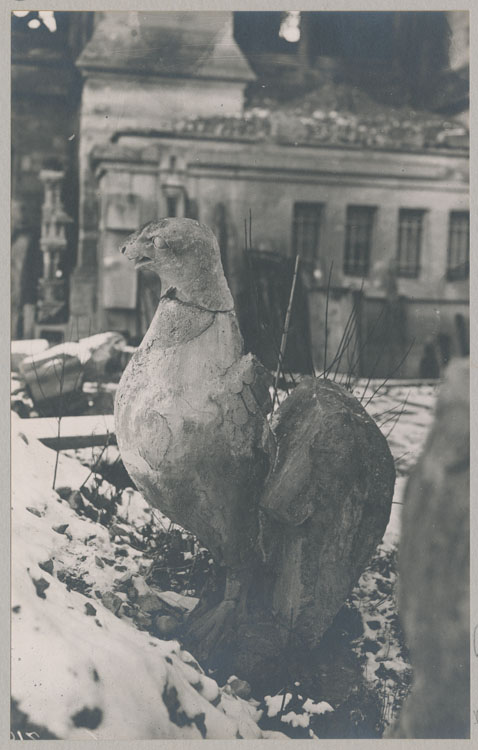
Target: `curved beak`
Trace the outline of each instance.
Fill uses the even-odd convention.
[[[140,232],[136,232],[129,237],[124,245],[120,248],[120,252],[133,262],[135,269],[141,268],[151,263],[155,259],[149,253],[147,248],[145,247],[145,243],[140,240]]]

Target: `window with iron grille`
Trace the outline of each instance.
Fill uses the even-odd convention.
[[[449,220],[448,245],[447,266],[447,279],[452,281],[466,279],[469,275],[469,212],[459,211],[454,211],[450,213]]]
[[[320,230],[323,211],[323,204],[317,203],[294,203],[293,230],[293,244],[294,254],[299,254],[302,265],[313,265],[317,259],[319,252]]]
[[[367,276],[369,270],[374,218],[376,211],[376,207],[370,206],[357,206],[351,205],[347,207],[346,222],[346,229],[344,263],[343,269],[345,275],[362,276]]]
[[[420,267],[421,249],[425,211],[420,209],[410,209],[402,208],[399,213],[398,243],[397,256],[397,274],[402,277],[415,278],[419,277]]]

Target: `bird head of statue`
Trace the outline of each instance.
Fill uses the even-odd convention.
[[[136,269],[143,269],[155,272],[160,277],[162,295],[174,296],[180,301],[213,311],[225,311],[233,309],[233,301],[223,271],[218,243],[212,231],[206,226],[194,220],[185,218],[167,218],[147,224],[130,236],[119,251],[133,262]]]

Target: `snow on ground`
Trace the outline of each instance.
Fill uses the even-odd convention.
[[[164,641],[138,629],[133,619],[127,616],[126,596],[118,590],[118,584],[130,576],[143,583],[138,590],[154,595],[142,578],[145,561],[142,553],[129,547],[128,554],[119,556],[121,537],[93,519],[78,514],[67,499],[62,499],[51,489],[56,454],[36,441],[28,441],[21,432],[21,420],[14,419],[12,435],[13,498],[12,517],[12,696],[18,713],[40,735],[71,739],[244,738],[266,738],[270,735],[256,726],[260,715],[255,704],[235,696],[229,687],[220,688],[207,676],[189,653],[181,649],[177,640]],[[77,461],[60,455],[56,485],[78,489],[88,477],[89,471]],[[129,493],[129,510],[134,522],[141,523],[142,515],[149,516],[138,493]]]
[[[387,439],[396,462],[397,475],[408,474],[421,452],[427,435],[433,420],[437,390],[437,386],[433,385],[407,386],[384,386],[378,392],[373,393],[380,384],[366,388],[362,386],[357,386],[354,392],[377,422]]]
[[[288,693],[271,696],[265,696],[264,700],[266,707],[266,713],[269,718],[273,718],[280,715],[280,721],[294,728],[300,727],[307,728],[309,727],[311,717],[314,715],[319,715],[334,711],[333,707],[328,703],[323,701],[316,703],[309,698],[304,701],[302,696],[298,696],[302,704],[298,711],[286,710],[293,697],[292,693]]]

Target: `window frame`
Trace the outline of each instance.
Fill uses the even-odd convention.
[[[345,229],[344,247],[343,268],[343,274],[346,276],[366,278],[370,272],[376,218],[378,210],[378,206],[374,205],[358,204],[349,204],[346,206]],[[363,212],[363,217],[367,216],[367,221],[361,224],[355,219],[353,222],[351,215],[354,210],[356,213]],[[362,259],[356,249],[365,246],[365,255]],[[365,241],[360,239],[358,230],[365,230],[366,232]]]
[[[403,278],[419,278],[421,270],[421,266],[423,242],[427,210],[422,208],[403,207],[399,209],[398,221],[397,244],[396,260],[397,276]],[[413,227],[411,222],[411,218],[419,218],[418,227],[415,236],[411,236]],[[403,217],[407,213],[410,217],[408,226],[404,228],[404,225],[407,220]],[[403,234],[408,231],[408,242],[403,243]],[[404,258],[402,258],[402,252],[403,244],[405,244],[404,251]],[[413,245],[410,251],[410,244]]]
[[[470,243],[470,214],[469,210],[453,210],[449,212],[448,219],[447,248],[447,258],[446,279],[451,282],[456,281],[463,281],[469,279]],[[452,244],[452,237],[458,235],[459,236],[465,234],[467,239],[464,253],[465,259],[460,263],[451,264],[453,251]],[[467,226],[465,231],[458,232],[454,232],[453,221],[456,218],[466,218]],[[460,253],[463,248],[460,245],[458,248],[454,248],[455,252],[455,257],[459,257]]]
[[[318,265],[320,257],[320,250],[322,230],[324,221],[325,205],[323,202],[300,201],[293,204],[292,231],[292,246],[294,257],[298,253],[300,256],[301,266],[307,268],[313,268]],[[314,247],[311,253],[304,253],[304,231],[301,239],[302,241],[299,248],[299,222],[298,209],[305,208],[311,211],[315,216],[316,222],[311,222],[306,218],[306,224],[312,224],[315,234]]]

